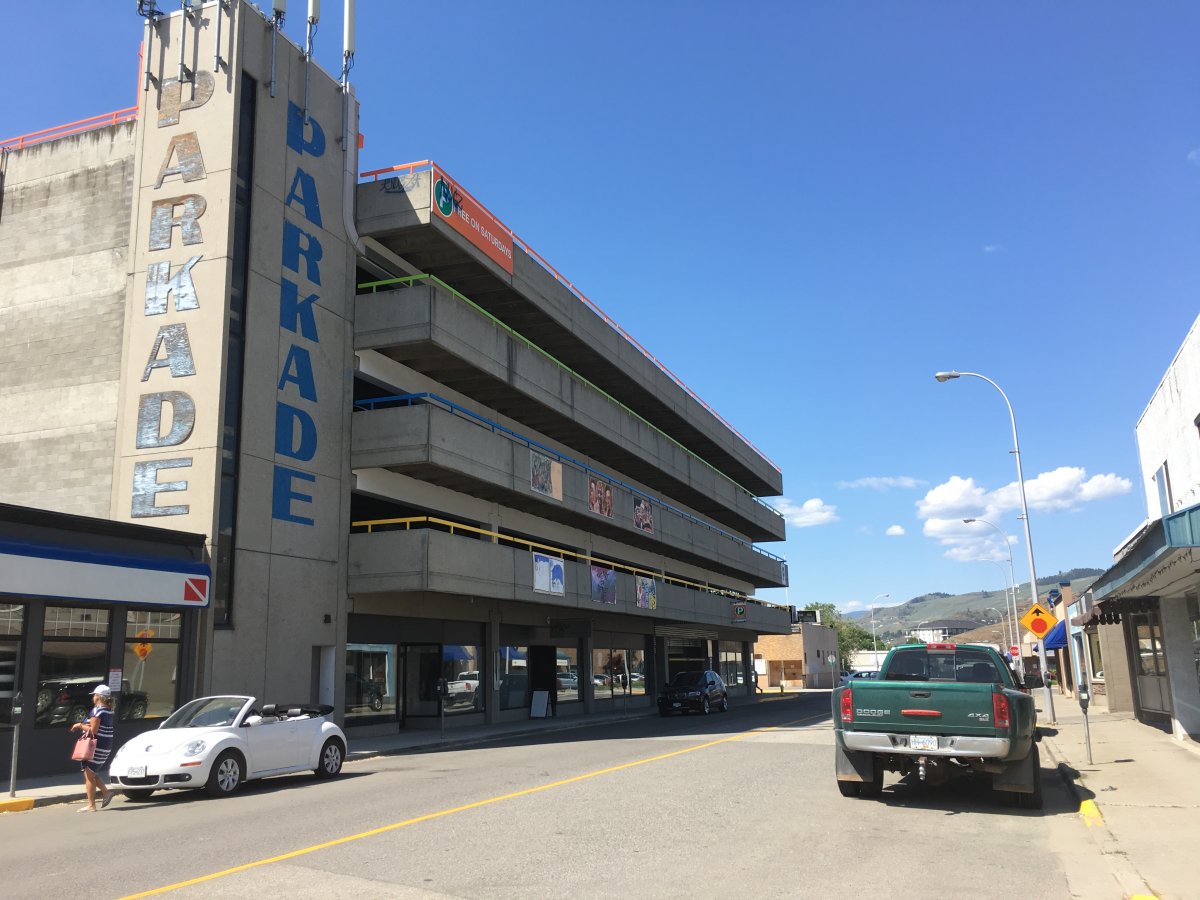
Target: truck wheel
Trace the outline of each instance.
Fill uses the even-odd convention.
[[[1033,772],[1033,791],[1029,793],[1020,793],[1015,795],[1017,806],[1024,809],[1038,810],[1043,807],[1043,799],[1039,752],[1035,743],[1031,748]]]
[[[873,780],[869,782],[860,783],[859,796],[865,798],[876,798],[880,796],[883,786],[883,761],[879,756],[872,755],[872,766]]]
[[[836,783],[840,794],[844,797],[856,797],[860,796],[860,790],[862,786],[859,782],[855,782],[838,780]]]

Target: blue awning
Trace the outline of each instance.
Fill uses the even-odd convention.
[[[1051,651],[1061,649],[1067,647],[1066,628],[1066,620],[1061,620],[1047,633],[1045,640],[1045,651]]]

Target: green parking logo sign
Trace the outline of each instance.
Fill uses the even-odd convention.
[[[447,218],[451,216],[454,210],[454,206],[453,193],[450,187],[443,179],[439,178],[434,185],[434,197],[435,203],[440,213]]]

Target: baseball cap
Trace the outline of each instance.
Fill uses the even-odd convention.
[[[98,695],[106,698],[111,696],[112,692],[107,684],[99,684],[93,689],[92,694],[93,696]]]

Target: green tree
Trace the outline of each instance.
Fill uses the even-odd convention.
[[[845,618],[833,604],[813,602],[807,605],[805,609],[819,611],[821,623],[834,628],[837,632],[839,664],[841,669],[845,669],[856,651],[872,648],[872,636],[870,631]]]

